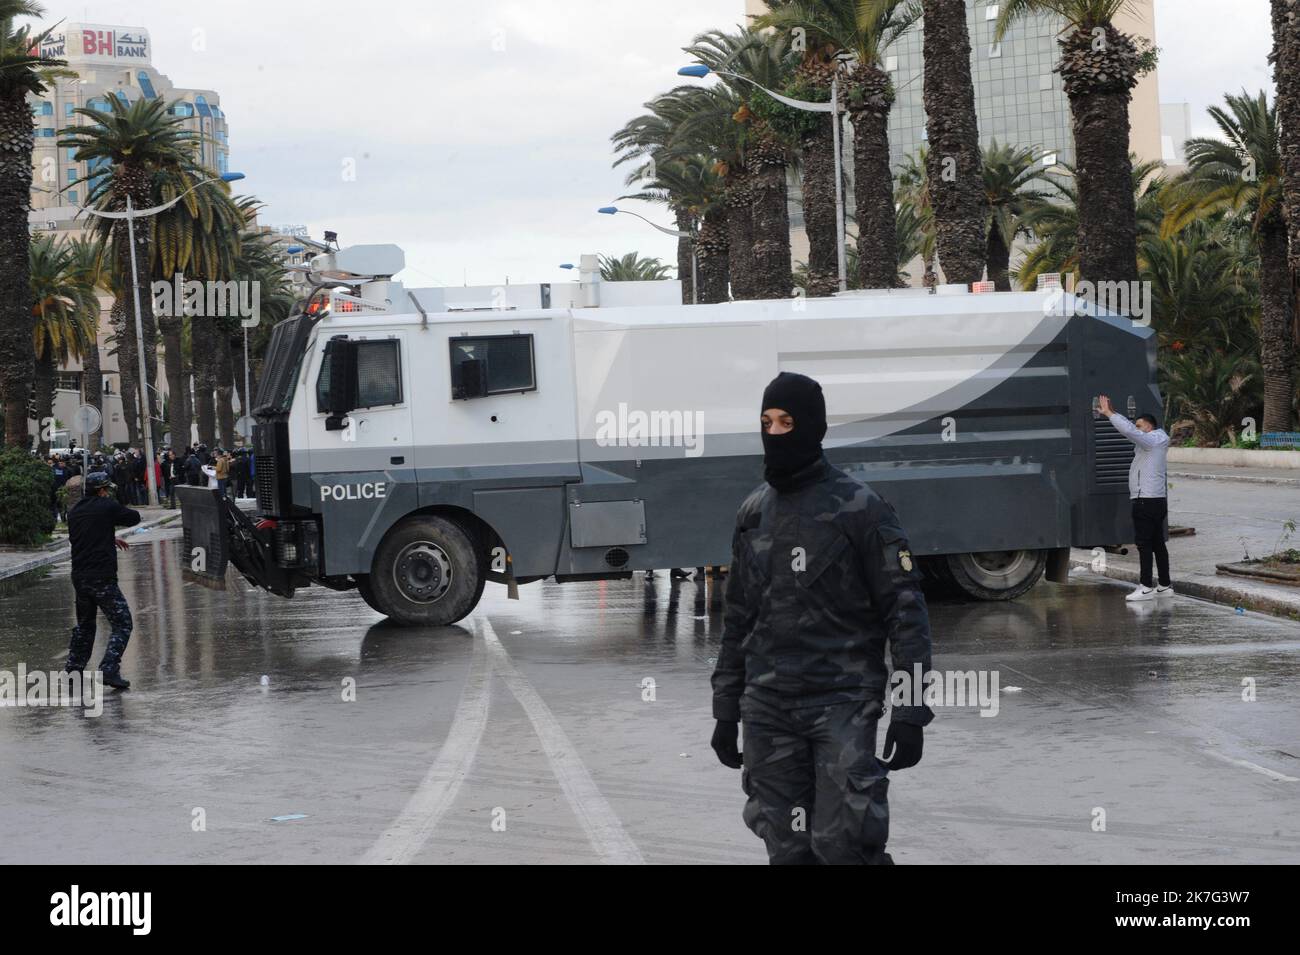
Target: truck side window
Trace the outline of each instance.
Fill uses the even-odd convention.
[[[361,409],[402,403],[403,398],[400,359],[400,343],[395,339],[357,341],[357,382],[356,409]],[[330,377],[329,362],[323,362],[319,374],[316,387],[317,408],[319,413],[327,413]]]
[[[537,389],[532,335],[514,335],[450,338],[450,367],[453,398],[471,398],[497,394],[533,391]]]

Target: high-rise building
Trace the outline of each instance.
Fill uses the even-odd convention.
[[[180,88],[153,66],[150,35],[145,28],[76,23],[61,24],[40,46],[40,55],[65,61],[75,76],[53,79],[44,94],[28,96],[36,123],[29,229],[70,236],[86,231],[94,220],[79,209],[105,169],[74,159],[74,150],[56,145],[65,130],[87,122],[75,110],[81,106],[108,113],[110,96],[128,104],[139,100],[161,98],[196,136],[198,161],[218,174],[228,171],[229,146],[227,120],[214,90]],[[102,294],[98,335],[104,391],[102,440],[106,443],[124,443],[128,434],[122,412],[117,356],[109,354],[111,298]],[[84,395],[81,364],[73,358],[58,370],[54,415],[58,421],[67,423]],[[156,387],[161,396],[168,390],[161,359]]]
[[[1040,148],[1043,165],[1074,161],[1070,108],[1059,73],[1053,72],[1059,61],[1058,37],[1065,24],[1063,18],[1055,15],[1030,16],[1014,22],[1000,41],[995,39],[997,19],[1005,3],[967,0],[967,23],[971,46],[971,69],[981,144],[986,146],[996,139],[1002,145]],[[920,23],[889,47],[885,65],[894,80],[896,97],[890,117],[891,166],[896,169],[904,157],[914,153],[926,142],[926,125],[923,104],[923,35]],[[1160,118],[1157,79],[1154,70],[1140,79],[1130,102],[1130,147],[1140,160],[1161,159]],[[1131,10],[1116,18],[1117,29],[1154,44],[1154,0],[1135,0]]]

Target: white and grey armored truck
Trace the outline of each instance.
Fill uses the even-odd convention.
[[[1104,392],[1144,409],[1159,409],[1153,330],[1056,292],[969,293],[964,288],[845,294],[829,298],[680,306],[677,283],[600,283],[587,256],[580,283],[494,289],[472,302],[458,289],[407,289],[392,279],[404,263],[396,246],[357,246],[315,257],[310,274],[318,287],[300,314],[275,328],[253,407],[257,517],[251,518],[207,489],[182,489],[185,570],[209,581],[223,581],[229,561],[252,583],[286,597],[308,584],[357,590],[373,608],[404,624],[447,624],[471,612],[489,580],[513,586],[553,576],[560,581],[625,577],[635,570],[727,564],[736,507],[763,478],[758,406],[764,385],[781,369],[807,373],[825,388],[830,428],[824,445],[832,462],[864,479],[896,507],[923,568],[981,599],[1011,599],[1042,576],[1064,580],[1070,546],[1114,546],[1128,539],[1126,474],[1132,447],[1091,411],[1091,396]],[[615,304],[622,298],[657,295],[661,304]]]

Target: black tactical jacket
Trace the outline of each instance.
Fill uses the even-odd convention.
[[[912,673],[917,662],[925,673],[930,669],[931,645],[927,608],[920,587],[921,576],[893,507],[863,483],[821,459],[796,477],[796,489],[780,494],[766,482],[752,492],[739,509],[725,594],[724,633],[713,678],[715,719],[739,721],[741,693],[761,696],[787,708],[860,700],[883,701],[888,693],[885,644],[888,639],[894,669]],[[934,717],[928,706],[897,706],[891,718],[924,726]]]

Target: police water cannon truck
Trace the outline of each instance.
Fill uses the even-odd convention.
[[[329,251],[312,259],[308,275],[314,290],[297,314],[275,326],[253,405],[257,511],[250,515],[206,488],[182,488],[184,569],[189,577],[222,587],[229,562],[252,584],[288,598],[309,585],[356,591],[375,610],[407,625],[443,625],[472,612],[488,580],[511,588],[550,577],[562,582],[630,577],[637,570],[729,564],[736,508],[763,477],[758,405],[764,385],[782,369],[806,373],[822,383],[828,411],[827,457],[864,480],[895,507],[924,570],[978,599],[1003,600],[1023,594],[1041,577],[1065,581],[1070,547],[1114,547],[1129,539],[1127,471],[1133,448],[1092,409],[1092,396],[1103,392],[1159,409],[1153,329],[1060,291],[974,294],[965,287],[844,293],[832,297],[681,305],[678,282],[600,283],[595,256],[584,256],[579,282],[480,289],[409,289],[393,278],[405,265],[400,248],[381,244]]]

